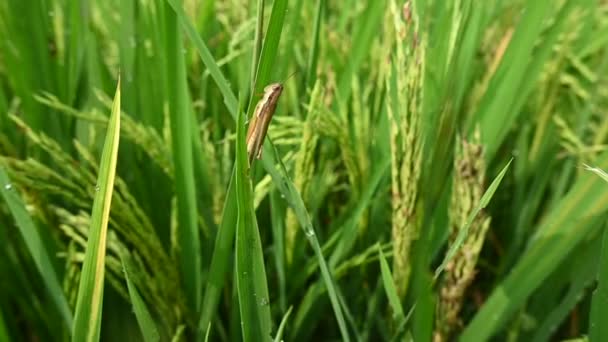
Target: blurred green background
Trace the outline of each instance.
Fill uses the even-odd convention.
[[[604,248],[608,203],[608,116],[608,2],[601,0],[407,0],[182,0],[7,0],[0,2],[0,328],[0,341],[74,341],[77,329],[90,332],[101,326],[100,340],[191,341],[309,341],[485,341],[608,340],[608,246]],[[93,202],[108,174],[100,164],[104,143],[115,131],[108,125],[114,96],[120,100],[120,140],[105,259],[105,276],[97,270],[93,277],[104,284],[102,317],[81,327],[74,319],[80,284],[91,280],[81,274],[89,234],[95,226]],[[260,160],[246,164],[244,131],[266,84],[285,82]]]

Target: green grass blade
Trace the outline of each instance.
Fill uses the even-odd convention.
[[[317,72],[317,68],[319,53],[319,37],[321,29],[321,25],[325,6],[325,0],[317,0],[317,5],[315,13],[314,26],[311,45],[312,47],[309,54],[307,66],[306,83],[306,89],[312,89],[316,81]]]
[[[599,260],[599,264],[597,278],[598,283],[597,287],[593,293],[590,314],[589,336],[591,341],[600,341],[608,339],[608,325],[605,324],[605,320],[608,315],[608,231],[607,227],[604,227],[601,251],[601,255]],[[586,169],[595,173],[601,177],[604,181],[608,182],[608,174],[601,169],[590,167],[586,165]],[[605,187],[604,191],[608,192],[608,187]]]
[[[562,276],[555,281],[546,282],[544,288],[548,286],[556,289],[561,290],[557,296],[559,298],[553,310],[547,310],[547,305],[541,304],[536,317],[540,318],[541,323],[534,333],[533,341],[546,341],[551,340],[551,336],[555,334],[561,323],[565,321],[575,307],[580,304],[589,287],[593,282],[600,269],[597,261],[600,260],[602,240],[594,238],[584,242],[571,253],[571,257],[567,262],[573,265],[566,268],[567,272],[562,272]],[[564,286],[560,286],[559,281],[567,282]],[[562,291],[567,287],[567,292]]]
[[[207,327],[204,341],[207,342],[209,341],[210,331],[211,331],[210,327],[210,323]]]
[[[457,252],[468,235],[469,229],[473,221],[480,211],[488,205],[490,201],[505,175],[512,161],[512,158],[493,181],[485,192],[476,208],[470,214],[464,226],[459,232],[454,242],[450,247],[442,263],[435,271],[435,278],[437,278]]]
[[[285,311],[287,303],[286,288],[286,277],[285,254],[285,223],[285,206],[280,199],[280,194],[276,191],[272,191],[270,194],[271,223],[272,227],[273,248],[278,286],[279,307],[281,311]]]
[[[121,258],[122,264],[127,285],[129,295],[138,324],[145,342],[154,342],[160,340],[160,335],[149,311],[144,301],[140,295],[137,289],[131,280],[131,271],[132,265],[122,257]]]
[[[222,73],[213,56],[204,42],[198,34],[195,27],[185,14],[182,6],[175,0],[167,0],[175,12],[189,39],[194,45],[207,69],[209,70],[210,74],[218,86],[224,98],[224,102],[229,111],[236,120],[238,105],[237,99],[230,87],[230,85]]]
[[[251,91],[253,91],[255,87],[255,82],[256,74],[262,46],[263,38],[264,20],[264,16],[265,0],[258,0],[257,2],[256,21],[256,25],[254,38],[254,42],[252,54],[251,73]]]
[[[600,178],[582,175],[565,197],[560,200],[547,214],[538,228],[536,235],[531,238],[529,242],[530,246],[525,254],[514,267],[506,278],[496,287],[491,295],[466,328],[461,336],[461,341],[476,341],[485,340],[492,336],[513,313],[522,306],[530,295],[557,266],[567,258],[570,252],[584,238],[598,229],[596,218],[604,213],[608,206],[608,193],[604,186],[600,186]],[[598,164],[602,167],[608,166],[608,154],[604,153],[598,160]]]
[[[358,72],[365,59],[369,54],[372,44],[380,29],[382,22],[386,1],[370,1],[364,12],[366,13],[365,18],[356,27],[355,31],[352,35],[353,47],[348,57],[348,62],[341,73],[338,82],[337,96],[340,103],[340,107],[348,102],[352,93],[352,85],[351,83],[353,75]]]
[[[286,75],[290,74],[289,69],[293,64],[295,51],[298,47],[298,43],[302,42],[302,20],[306,12],[303,10],[304,4],[309,2],[302,0],[293,0],[289,2],[289,6],[286,19],[285,32],[283,35],[284,49],[278,62],[278,66],[275,72],[279,75]]]
[[[378,161],[378,166],[375,170],[365,188],[349,218],[345,225],[341,228],[342,230],[340,240],[338,244],[330,258],[330,265],[333,269],[342,259],[346,255],[350,252],[359,234],[357,230],[359,227],[361,219],[365,211],[369,206],[373,198],[374,193],[389,169],[391,162],[390,154],[384,154],[382,160]]]
[[[12,340],[9,337],[9,333],[7,329],[1,308],[0,309],[0,341],[4,341],[9,342]]]
[[[279,342],[283,341],[283,333],[289,317],[292,311],[293,307],[290,306],[289,308],[283,317],[280,324],[273,342]]]
[[[194,174],[193,149],[190,126],[192,122],[191,116],[193,115],[188,90],[185,60],[184,60],[182,39],[176,16],[172,11],[167,10],[165,18],[166,29],[168,34],[166,38],[167,63],[168,67],[166,78],[168,85],[168,98],[175,178],[175,192],[177,196],[178,219],[179,262],[183,284],[191,309],[198,310],[200,305],[201,285],[201,262],[199,229],[197,219],[196,185]]]
[[[313,224],[302,199],[296,188],[288,176],[284,166],[282,166],[282,174],[274,167],[276,159],[280,162],[277,149],[273,147],[274,155],[266,153],[262,155],[262,160],[266,169],[271,176],[275,185],[279,190],[289,205],[294,211],[299,224],[303,230],[306,237],[312,247],[320,267],[322,277],[328,292],[332,306],[342,337],[343,341],[350,341],[349,335],[344,316],[343,311],[338,298],[338,288],[334,283],[333,278],[316,235]],[[273,144],[267,139],[265,147]]]
[[[401,321],[405,319],[404,313],[394,282],[391,272],[390,267],[384,255],[380,246],[378,247],[379,253],[379,258],[381,270],[381,275],[383,283],[388,300],[393,312],[393,318],[397,321]]]
[[[253,204],[253,200],[245,138],[245,115],[239,111],[239,117],[237,123],[237,149],[236,172],[237,203],[238,213],[236,239],[236,277],[240,311],[241,327],[244,341],[265,341],[271,334],[271,321],[268,292],[262,247]]]
[[[67,61],[68,67],[66,96],[67,94],[67,103],[72,104],[76,97],[78,89],[78,81],[82,70],[85,54],[89,23],[89,7],[87,3],[83,1],[68,2],[69,16],[69,22],[70,32],[69,36]]]
[[[597,287],[593,293],[590,314],[589,336],[591,341],[602,341],[608,339],[608,326],[606,323],[606,317],[608,317],[608,229],[604,227],[601,256],[599,262],[597,278],[598,283]]]
[[[0,168],[0,184],[2,196],[6,202],[22,237],[48,291],[66,327],[70,328],[72,324],[72,313],[64,294],[58,277],[51,262],[51,258],[35,225],[19,195],[13,187],[4,169]]]
[[[206,331],[210,325],[216,310],[224,283],[229,264],[233,254],[233,245],[236,228],[237,219],[236,189],[235,185],[236,169],[234,169],[228,188],[223,210],[221,223],[217,233],[207,279],[198,327],[198,333],[199,335]]]
[[[274,0],[268,27],[264,40],[260,57],[259,65],[257,67],[253,96],[251,96],[248,108],[248,114],[253,110],[254,106],[263,94],[264,87],[270,82],[272,70],[274,70],[276,65],[276,57],[283,27],[287,6],[287,0]]]
[[[600,168],[590,166],[585,164],[584,166],[586,170],[590,171],[594,173],[600,177],[605,181],[608,182],[608,173],[607,173]]]
[[[91,218],[91,225],[89,230],[84,262],[79,287],[72,332],[72,341],[98,341],[100,332],[105,268],[106,241],[111,202],[116,171],[120,128],[120,79],[115,95],[100,164],[95,196]]]
[[[521,92],[534,82],[541,69],[535,69],[535,73],[529,70],[529,66],[540,66],[550,56],[546,54],[540,57],[533,52],[549,13],[554,6],[547,2],[530,0],[526,2],[526,6],[521,19],[498,68],[493,77],[480,103],[479,109],[475,116],[479,121],[473,119],[473,123],[480,122],[482,137],[488,159],[492,159],[501,144],[521,111],[513,108],[526,94]],[[572,2],[568,1],[564,6],[569,8]],[[473,130],[475,125],[471,125],[469,129]]]

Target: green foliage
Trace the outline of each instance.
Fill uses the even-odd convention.
[[[99,172],[95,189],[95,195],[91,218],[91,224],[87,236],[87,242],[78,292],[72,329],[72,341],[95,341],[99,340],[101,326],[103,298],[105,279],[105,267],[108,226],[115,181],[120,132],[121,95],[120,90],[120,79],[119,79],[101,157]]]
[[[450,0],[287,1],[187,0],[10,0],[0,1],[0,278],[0,340],[76,340],[217,341],[444,340],[449,336],[462,341],[507,340],[608,339],[605,327],[607,215],[608,107],[608,7],[601,0]],[[261,156],[249,166],[245,146],[246,125],[266,85],[277,82],[285,83]],[[106,143],[121,134],[115,167],[109,167]],[[111,99],[121,74],[120,111]]]

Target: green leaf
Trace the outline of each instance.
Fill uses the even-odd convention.
[[[344,109],[344,104],[348,103],[349,99],[352,94],[352,79],[354,74],[358,72],[362,64],[366,59],[372,49],[372,45],[383,23],[383,17],[386,1],[369,1],[365,11],[365,20],[363,20],[356,26],[355,31],[352,35],[353,47],[349,50],[348,61],[340,74],[337,87],[337,97],[340,107]]]
[[[335,284],[317,238],[314,227],[309,214],[299,193],[292,182],[288,177],[286,169],[282,163],[277,150],[273,148],[274,154],[263,154],[262,158],[265,168],[271,176],[275,185],[287,202],[294,211],[297,219],[308,241],[312,247],[318,262],[323,280],[327,289],[334,312],[342,337],[343,341],[350,341],[350,339],[342,308],[338,299],[338,295],[339,289]],[[281,173],[274,167],[275,161],[279,162],[282,169]],[[267,138],[265,146],[271,146],[271,142]]]
[[[141,297],[136,287],[131,280],[131,270],[132,266],[130,261],[125,261],[125,257],[121,257],[122,264],[130,298],[136,318],[145,342],[154,342],[160,340],[160,335],[149,311],[144,301]]]
[[[497,70],[494,75],[480,103],[479,108],[472,123],[480,122],[482,137],[488,159],[492,159],[519,115],[523,112],[520,109],[541,71],[544,64],[548,59],[552,45],[541,45],[543,54],[534,50],[550,13],[555,7],[553,3],[542,1],[530,0],[526,2],[521,19]],[[561,28],[560,23],[564,20],[573,1],[567,1],[557,20],[555,28],[548,33],[548,43],[554,43],[553,37],[560,33]],[[476,125],[470,125],[471,132]]]
[[[0,309],[0,341],[3,341],[10,342],[11,340],[9,336],[9,332],[5,323],[5,322],[1,308]]]
[[[84,341],[91,342],[98,341],[100,332],[105,268],[106,241],[111,203],[116,170],[119,141],[120,125],[120,79],[119,79],[115,95],[101,159],[95,197],[91,217],[91,225],[89,230],[84,262],[79,287],[72,332],[72,341]]]
[[[312,88],[316,82],[318,58],[319,58],[319,39],[321,28],[322,19],[325,6],[325,0],[317,0],[317,6],[315,12],[314,25],[314,29],[312,35],[312,39],[311,48],[309,53],[307,65],[306,84],[306,89],[312,89]]]
[[[256,25],[255,29],[254,42],[252,54],[251,73],[251,91],[253,91],[255,87],[255,82],[258,64],[260,56],[262,46],[263,38],[264,20],[264,16],[265,0],[258,0],[257,2]]]
[[[293,307],[291,305],[284,315],[278,328],[277,333],[274,339],[274,342],[279,342],[283,341],[283,335],[284,329],[287,323],[287,321],[292,311]]]
[[[405,319],[404,313],[394,282],[391,272],[390,267],[388,264],[380,246],[378,248],[379,254],[379,258],[381,270],[381,274],[383,283],[387,296],[388,300],[393,312],[393,318],[397,321],[401,321]]]
[[[526,252],[504,280],[496,286],[491,295],[466,328],[461,336],[461,341],[475,341],[486,340],[494,334],[515,311],[522,307],[527,299],[533,292],[569,255],[570,251],[578,245],[584,238],[598,230],[597,217],[605,212],[608,207],[608,193],[598,177],[590,177],[583,174],[564,197],[546,214],[536,233],[529,241],[529,246]],[[604,168],[608,164],[608,153],[603,153],[598,160],[598,164]]]
[[[605,181],[608,182],[608,173],[607,173],[600,168],[594,167],[584,164],[585,169],[594,173],[600,177]]]
[[[0,168],[0,189],[2,196],[6,202],[12,215],[15,220],[20,233],[34,262],[51,297],[54,304],[57,308],[66,327],[70,328],[72,324],[72,313],[64,294],[58,277],[51,262],[51,258],[43,242],[43,238],[38,231],[23,202],[19,195],[13,187],[4,169]]]
[[[442,263],[435,271],[435,277],[436,279],[455,255],[468,235],[471,224],[480,211],[487,206],[501,182],[512,161],[512,158],[492,182],[482,197],[479,204],[475,208],[469,215],[465,224],[460,230],[454,242],[450,247]]]
[[[200,56],[203,62],[208,69],[212,77],[218,86],[224,98],[224,102],[229,111],[236,120],[238,105],[237,99],[230,87],[230,85],[222,73],[207,46],[198,34],[195,27],[185,14],[183,9],[177,0],[167,0],[177,15],[178,18],[188,37],[194,45]]]
[[[262,247],[253,204],[253,200],[245,138],[245,115],[239,111],[239,117],[237,123],[237,144],[236,175],[237,203],[238,213],[236,239],[236,276],[242,333],[244,342],[267,340],[271,335],[271,321],[268,292]]]
[[[287,0],[274,0],[271,15],[267,31],[264,37],[264,42],[261,53],[259,64],[257,68],[254,86],[254,92],[250,99],[248,110],[248,114],[252,112],[254,105],[262,96],[264,87],[270,82],[271,72],[275,69],[276,63],[276,57],[283,27],[287,6]]]
[[[593,293],[590,314],[590,320],[589,335],[591,341],[600,341],[608,339],[608,325],[605,324],[605,318],[608,317],[608,229],[604,227],[601,256],[600,257],[597,277],[598,285]],[[608,182],[608,174],[601,169],[585,165],[586,169],[595,173],[601,177],[604,181]],[[606,187],[604,191],[608,192],[608,187]]]
[[[378,164],[370,178],[357,202],[356,206],[349,216],[348,220],[341,229],[339,242],[330,258],[330,267],[335,267],[342,258],[350,252],[359,234],[358,229],[363,215],[366,209],[368,209],[376,190],[389,169],[391,162],[390,155],[384,154]]]
[[[233,254],[232,244],[233,246],[238,213],[237,214],[236,191],[235,183],[236,173],[234,168],[228,188],[223,210],[221,223],[217,233],[207,279],[199,321],[198,328],[198,334],[205,332],[209,328],[217,307],[222,289],[224,285],[227,270]]]
[[[181,275],[186,294],[191,309],[199,310],[202,284],[201,271],[201,257],[196,194],[196,186],[194,174],[193,147],[191,136],[192,113],[191,102],[188,90],[186,71],[181,34],[175,13],[166,10],[165,22],[167,33],[166,41],[167,65],[168,65],[166,79],[171,86],[168,87],[168,104],[172,142],[173,158],[175,173],[175,193],[177,197],[178,223],[179,260]]]

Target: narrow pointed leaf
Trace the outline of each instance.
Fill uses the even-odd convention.
[[[131,267],[130,262],[126,261],[122,257],[122,262],[129,295],[138,324],[142,333],[143,338],[145,342],[155,342],[160,340],[160,336],[150,313],[144,301],[140,295],[136,287],[131,280]]]
[[[454,256],[468,235],[469,229],[473,221],[480,211],[487,206],[501,182],[512,161],[512,158],[494,180],[485,192],[476,208],[470,214],[464,226],[460,230],[454,242],[448,251],[441,265],[437,269],[435,273],[435,278],[444,270],[446,266]]]
[[[118,151],[120,126],[120,80],[119,80],[107,129],[106,137],[102,154],[93,207],[83,267],[79,287],[72,333],[72,341],[85,341],[89,342],[98,341],[100,332],[104,282],[106,242],[111,202],[115,177]]]
[[[269,340],[271,334],[271,321],[268,292],[262,247],[253,205],[253,200],[247,152],[245,146],[245,127],[244,114],[240,112],[237,128],[237,141],[236,180],[238,215],[236,237],[236,275],[242,334],[244,342]]]
[[[72,313],[62,289],[59,279],[51,263],[51,258],[33,221],[19,195],[13,187],[4,169],[0,168],[0,183],[2,196],[6,202],[29,252],[33,259],[44,283],[46,288],[58,310],[64,323],[67,327],[71,327],[72,323]]]

